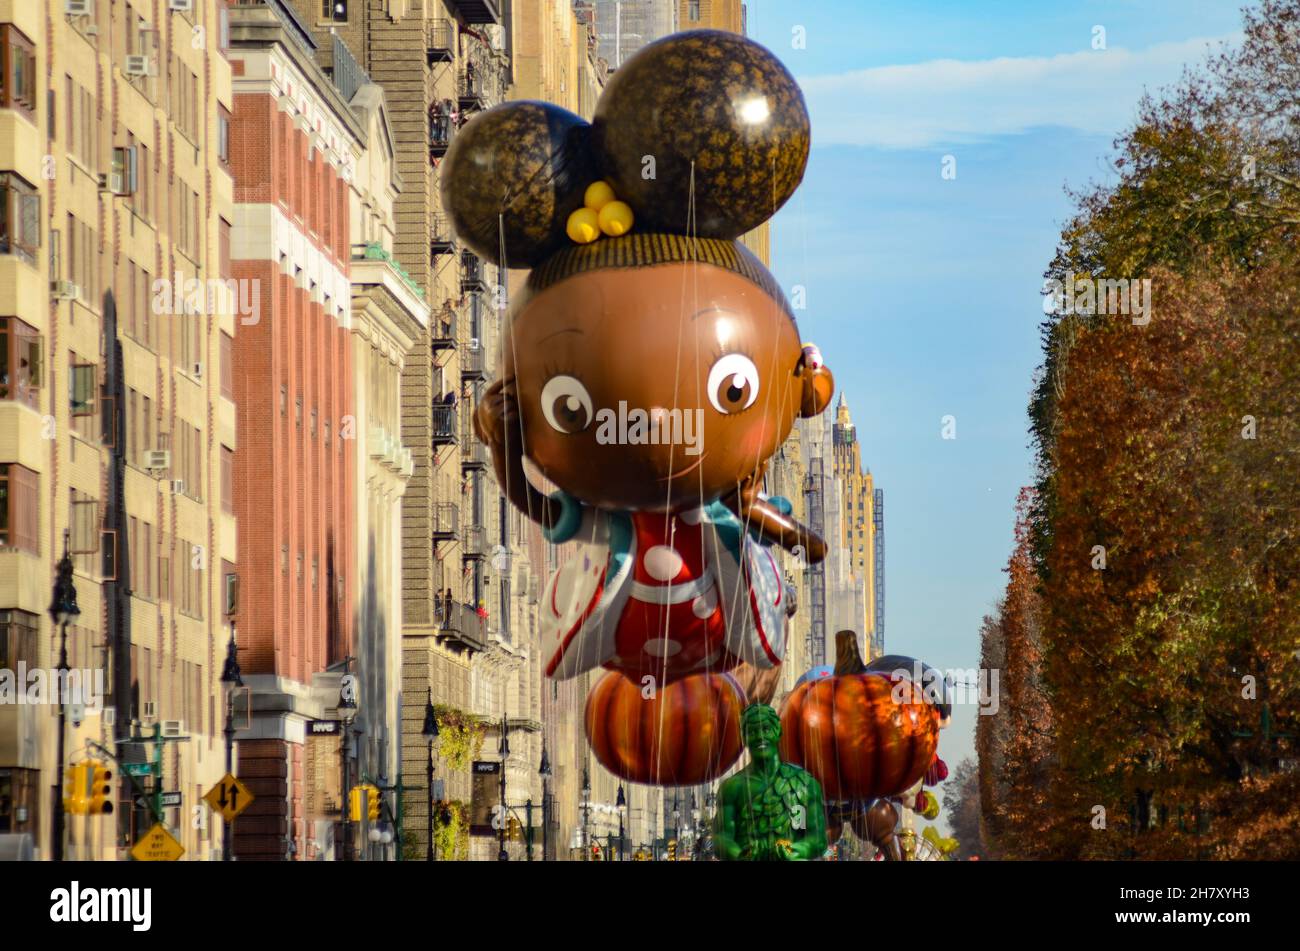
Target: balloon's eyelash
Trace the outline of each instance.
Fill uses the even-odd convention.
[[[566,369],[567,364],[549,364],[544,364],[543,374],[546,382],[557,376],[569,376],[586,385],[578,371],[570,369]]]

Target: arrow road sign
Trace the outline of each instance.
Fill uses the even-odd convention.
[[[254,798],[247,788],[235,777],[228,773],[203,797],[213,811],[219,813],[226,822],[231,822],[247,808]]]

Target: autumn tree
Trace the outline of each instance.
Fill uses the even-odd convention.
[[[1051,278],[1150,280],[1154,296],[1148,322],[1124,314],[1056,313],[1043,326],[1044,361],[1029,410],[1039,471],[1028,519],[1026,553],[1038,583],[1041,683],[1054,727],[1042,829],[1024,829],[1007,816],[1005,834],[1038,837],[1059,857],[1192,857],[1241,855],[1253,847],[1300,856],[1300,804],[1293,795],[1300,689],[1297,533],[1300,477],[1300,252],[1300,0],[1267,0],[1244,14],[1244,38],[1239,48],[1222,52],[1163,98],[1145,99],[1136,126],[1117,140],[1113,183],[1081,193],[1047,274]],[[1021,651],[1004,616],[1000,636],[1009,669]],[[1016,740],[999,753],[1011,762]],[[1024,786],[1039,795],[1039,776]]]

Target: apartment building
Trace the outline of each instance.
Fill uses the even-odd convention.
[[[235,851],[241,860],[338,855],[335,831],[347,783],[358,782],[371,754],[383,759],[385,743],[394,744],[396,690],[385,696],[392,672],[373,628],[361,622],[382,618],[372,586],[392,554],[369,549],[390,510],[386,498],[410,464],[400,445],[392,447],[381,422],[393,423],[392,407],[385,405],[385,362],[397,360],[395,342],[386,339],[385,284],[397,288],[398,300],[414,301],[397,274],[374,273],[378,322],[371,313],[354,323],[351,272],[354,235],[374,230],[380,250],[392,223],[381,209],[365,208],[357,173],[365,171],[364,201],[374,205],[374,180],[383,176],[382,97],[371,96],[370,110],[353,108],[357,87],[347,96],[318,68],[313,35],[284,0],[242,4],[231,11],[234,113],[230,134],[236,203],[232,242],[233,274],[259,306],[259,320],[238,320],[232,345],[241,445],[234,464],[236,507],[245,529],[239,539],[240,597],[238,627],[244,681],[251,691],[251,724],[239,735],[238,772],[255,798],[235,827]],[[345,737],[316,735],[311,724],[334,719],[343,673],[354,673],[372,688],[359,699],[353,732],[367,741],[344,749]],[[382,445],[388,474],[369,472],[370,451]],[[373,402],[357,388],[373,379],[377,391]],[[392,180],[380,186],[390,205]],[[381,358],[370,353],[372,334]]]
[[[55,783],[63,765],[100,758],[112,769],[118,802],[113,816],[68,817],[63,836],[65,857],[120,858],[154,819],[135,806],[137,791],[122,776],[123,764],[140,766],[139,788],[181,792],[181,805],[164,814],[188,859],[210,858],[215,830],[193,806],[223,771],[219,670],[228,638],[222,580],[235,558],[235,529],[227,451],[237,448],[227,347],[235,317],[227,295],[232,189],[227,140],[231,79],[224,3],[5,0],[0,7],[0,453],[0,667],[53,668],[58,662],[61,637],[45,610],[66,538],[81,613],[67,629],[68,665],[102,675],[103,693],[68,718],[63,764],[58,762],[58,704],[0,705],[0,834],[30,834],[42,858],[54,854]],[[158,732],[158,774],[150,769],[156,746],[138,739]]]

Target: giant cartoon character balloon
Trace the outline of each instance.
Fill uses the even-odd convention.
[[[618,70],[601,96],[592,125],[548,103],[510,101],[469,121],[443,163],[442,200],[460,237],[479,254],[503,266],[532,268],[511,304],[499,373],[476,409],[476,433],[489,446],[502,492],[554,542],[578,546],[547,584],[540,609],[548,676],[566,679],[600,667],[610,670],[589,696],[585,720],[593,751],[607,768],[630,781],[690,785],[718,776],[739,757],[743,689],[727,672],[742,664],[768,669],[781,662],[787,594],[769,546],[802,547],[811,561],[824,557],[824,542],[789,517],[789,503],[761,493],[765,463],[787,437],[797,417],[818,415],[830,401],[834,382],[814,346],[803,347],[789,304],[771,274],[736,238],[771,217],[801,181],[809,146],[808,114],[796,82],[771,53],[746,38],[715,30],[673,35],[644,48]],[[537,472],[557,490],[541,492]]]

